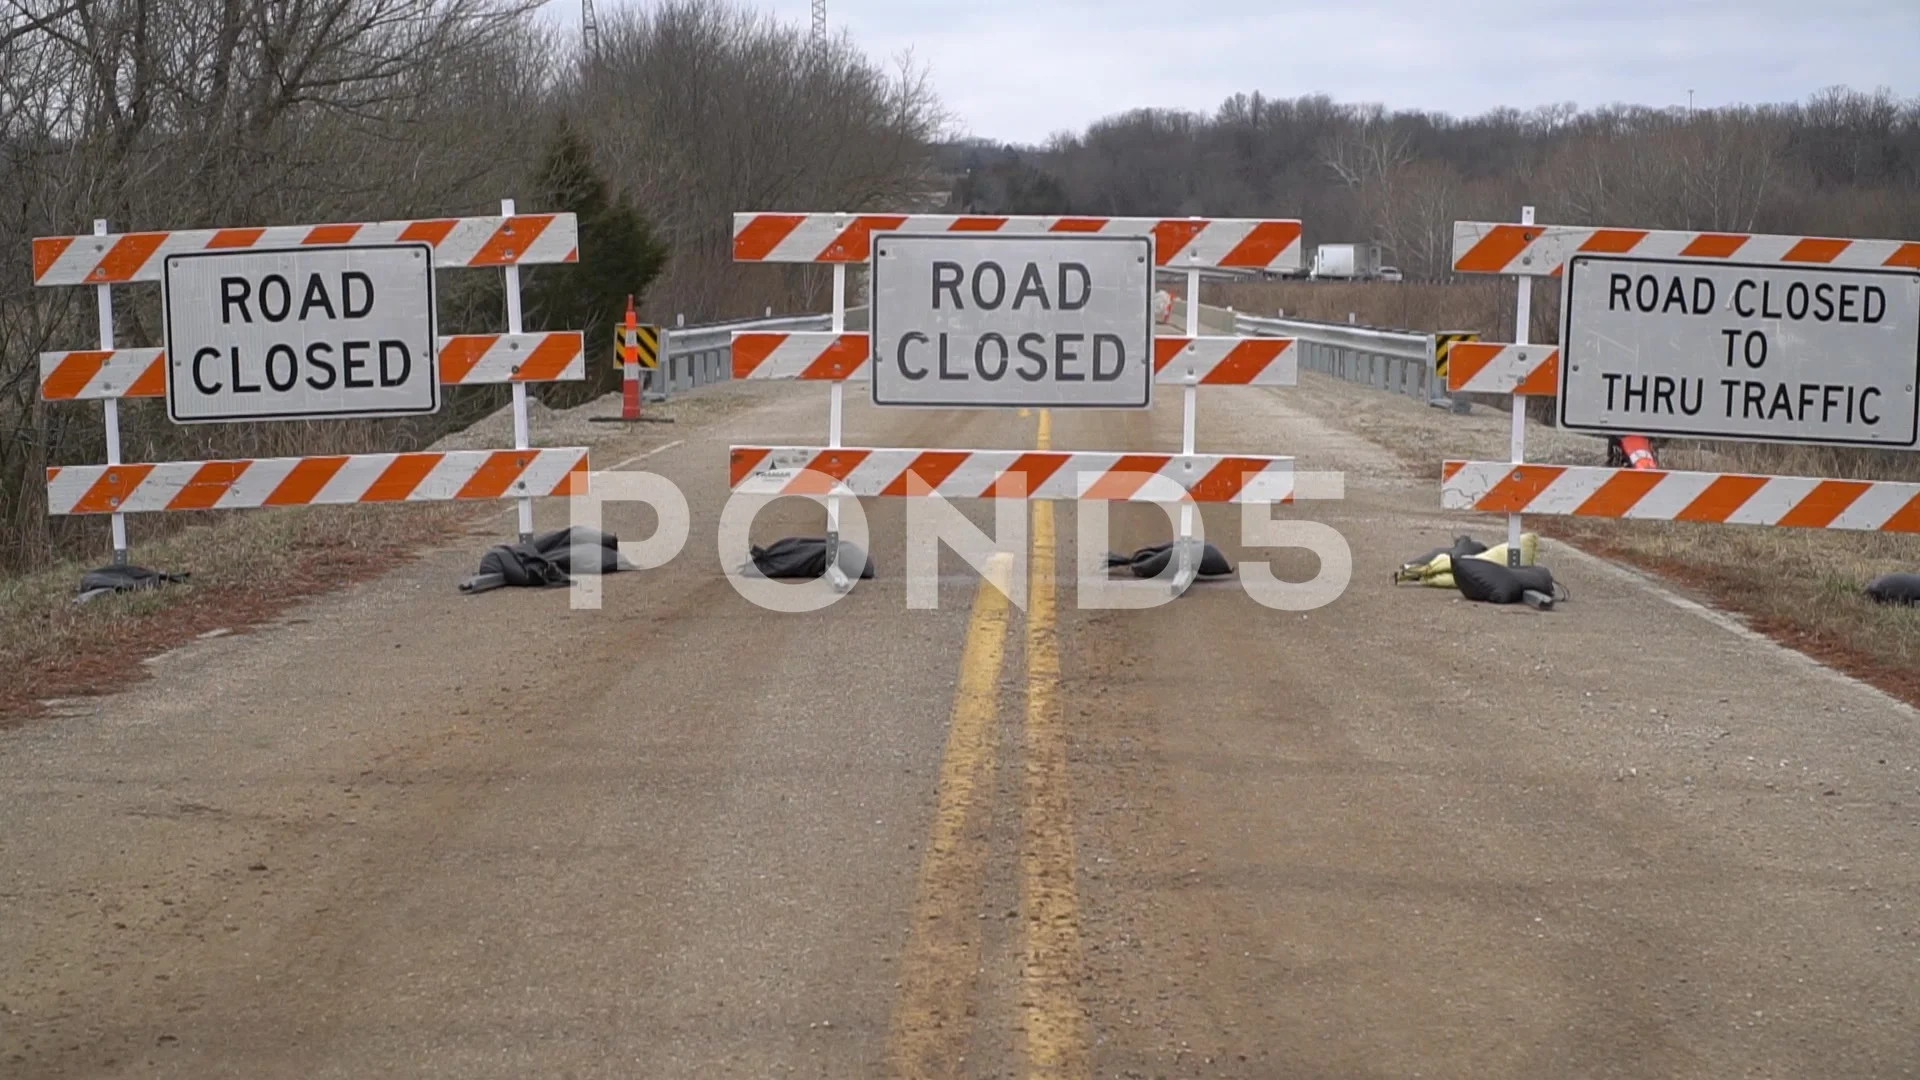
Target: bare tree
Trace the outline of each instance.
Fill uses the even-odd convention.
[[[765,305],[788,307],[820,302],[819,274],[734,266],[731,255],[731,214],[751,210],[861,211],[909,209],[938,186],[928,172],[929,144],[946,122],[924,73],[904,57],[891,68],[872,62],[844,39],[813,44],[802,30],[748,9],[706,0],[673,0],[651,11],[626,11],[602,23],[600,57],[565,97],[580,129],[591,133],[606,173],[646,211],[674,251],[666,277],[649,299],[655,314],[684,311],[712,314],[752,312]]]

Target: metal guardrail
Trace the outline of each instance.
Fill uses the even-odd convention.
[[[690,390],[731,378],[731,340],[733,332],[750,330],[773,331],[825,331],[830,329],[830,315],[791,315],[737,320],[691,326],[663,328],[664,342],[660,368],[649,374],[648,395],[658,401],[675,392]]]
[[[804,314],[743,319],[697,325],[662,328],[665,339],[660,369],[650,375],[648,392],[656,401],[673,392],[692,389],[731,378],[731,340],[734,333],[740,331],[827,331],[831,329],[831,316],[826,314]],[[865,306],[848,307],[848,329],[857,329],[864,318]]]
[[[1450,405],[1443,383],[1435,374],[1436,334],[1308,320],[1260,317],[1234,313],[1234,333],[1295,338],[1299,367],[1402,394],[1441,407]],[[651,374],[648,392],[654,398],[731,379],[731,338],[736,331],[828,331],[832,317],[820,314],[754,318],[666,329],[661,369]],[[849,328],[864,314],[864,308],[849,308]]]
[[[1283,336],[1295,338],[1299,367],[1404,395],[1440,407],[1450,406],[1444,385],[1435,373],[1435,334],[1297,319],[1256,317],[1235,313],[1235,332],[1260,336]]]

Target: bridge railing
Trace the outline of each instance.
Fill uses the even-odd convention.
[[[831,316],[820,314],[777,316],[745,319],[665,329],[660,369],[649,389],[656,394],[689,390],[731,378],[731,339],[736,331],[752,330],[773,331],[824,331],[830,328]]]
[[[1235,331],[1246,335],[1294,337],[1300,368],[1397,393],[1440,407],[1450,407],[1443,375],[1437,371],[1438,345],[1450,335],[1279,317],[1271,318],[1235,313]]]
[[[1261,317],[1234,313],[1234,331],[1241,335],[1294,338],[1300,368],[1401,394],[1440,407],[1449,407],[1445,374],[1436,366],[1446,340],[1463,336],[1298,319]],[[731,339],[737,331],[825,331],[831,328],[829,314],[750,318],[668,329],[658,380],[649,387],[655,393],[688,390],[731,378]]]

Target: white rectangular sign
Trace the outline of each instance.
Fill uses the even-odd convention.
[[[1154,284],[1153,240],[1144,236],[911,234],[887,233],[874,236],[871,295],[872,399],[876,405],[951,407],[1148,408],[1154,383],[1151,303]]]
[[[439,405],[432,248],[423,242],[376,245],[185,253],[166,256],[163,273],[169,416],[178,423],[388,416],[433,413]]]
[[[1573,430],[1749,441],[1911,448],[1920,444],[1920,274],[1909,272],[1576,255],[1566,263],[1561,335],[1560,426]]]

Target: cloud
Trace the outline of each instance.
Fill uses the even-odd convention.
[[[1338,100],[1468,115],[1504,105],[1525,109],[1548,103],[1682,105],[1691,89],[1698,105],[1796,101],[1827,85],[1887,86],[1908,97],[1920,92],[1920,2],[1905,0],[1602,0],[1315,0],[828,0],[829,22],[878,59],[906,52],[928,68],[943,101],[972,135],[1030,143],[1134,107],[1168,107],[1210,112],[1233,93],[1258,91],[1272,98],[1324,93]],[[809,17],[809,0],[776,0],[763,6],[803,26]]]

